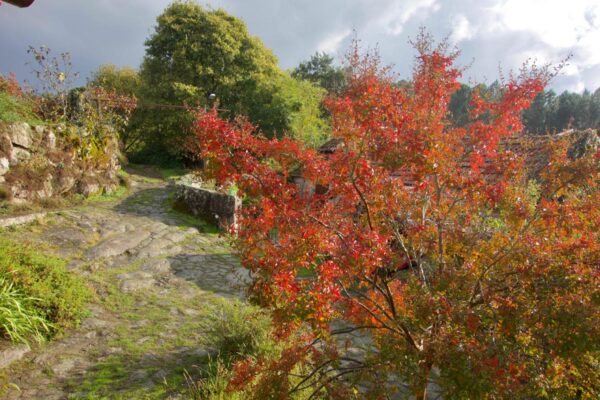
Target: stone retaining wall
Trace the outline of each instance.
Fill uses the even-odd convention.
[[[200,187],[197,185],[181,182],[173,183],[175,190],[175,206],[183,211],[187,212],[217,226],[222,229],[228,229],[236,226],[236,212],[241,206],[241,200],[235,196]]]
[[[106,139],[101,145],[94,148],[84,148],[80,139],[91,135],[84,129],[74,126],[57,126],[54,130],[44,126],[31,126],[26,123],[17,123],[7,124],[0,121],[0,201],[7,200],[17,203],[39,200],[73,194],[81,194],[87,197],[100,192],[112,192],[118,185],[117,172],[120,168],[118,156],[119,146],[116,137]],[[76,132],[77,140],[63,133],[67,129]],[[91,157],[92,152],[95,158]]]

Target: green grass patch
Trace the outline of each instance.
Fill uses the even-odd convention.
[[[129,192],[128,188],[125,186],[119,186],[116,190],[111,193],[101,193],[94,195],[88,197],[85,201],[88,203],[98,203],[115,201],[121,198]]]
[[[42,122],[33,110],[33,106],[31,101],[25,98],[14,97],[8,93],[0,91],[0,121],[8,123],[25,122],[34,125],[42,124]]]
[[[5,321],[13,313],[18,312],[18,307],[23,306],[29,318],[23,317],[16,319],[20,323],[10,324],[4,324],[0,329],[0,334],[16,341],[27,341],[27,336],[35,338],[49,338],[60,333],[66,329],[77,326],[82,318],[86,313],[86,305],[93,295],[82,279],[68,272],[66,268],[66,261],[58,258],[45,255],[27,245],[20,244],[5,238],[0,238],[0,282],[4,282],[5,286],[4,295],[4,308],[0,310],[0,320]],[[22,330],[28,318],[31,322],[33,316],[43,319],[44,325],[37,324],[36,328],[32,331]]]
[[[159,173],[162,178],[166,180],[171,179],[176,179],[187,174],[188,172],[187,170],[182,167],[178,166],[174,166],[176,167],[159,167]]]

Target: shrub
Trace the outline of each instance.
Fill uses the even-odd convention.
[[[232,377],[232,371],[231,366],[233,362],[247,358],[254,358],[278,352],[270,336],[271,330],[271,319],[260,308],[243,304],[237,301],[233,302],[224,300],[220,304],[208,331],[213,345],[218,352],[217,358],[209,360],[200,373],[200,379],[196,379],[186,372],[184,376],[186,384],[186,393],[189,398],[196,400],[234,400],[247,398],[242,391],[233,392],[228,390],[229,382]]]
[[[186,393],[189,398],[195,400],[236,400],[244,398],[242,393],[228,393],[228,385],[231,378],[231,370],[220,360],[210,361],[206,368],[204,377],[199,380],[196,380],[186,372],[184,376],[186,383]]]
[[[7,286],[3,287],[4,303],[12,306],[0,309],[0,320],[4,321],[10,317],[12,311],[19,309],[18,304],[27,305],[20,310],[24,313],[17,321],[23,322],[28,320],[24,316],[29,316],[30,323],[33,316],[41,318],[48,329],[38,329],[43,326],[37,321],[38,332],[43,333],[48,338],[60,333],[64,330],[78,325],[85,312],[85,306],[91,297],[91,293],[80,278],[68,272],[64,260],[44,255],[29,247],[4,238],[0,238],[0,282],[6,282]],[[0,333],[12,339],[24,340],[25,335],[15,335],[5,328]],[[16,332],[28,333],[24,325],[20,325]],[[36,332],[30,332],[35,338]]]
[[[239,359],[251,356],[257,356],[269,353],[273,350],[273,343],[270,339],[271,325],[271,319],[262,311],[256,307],[244,305],[238,302],[226,302],[224,301],[216,316],[217,317],[212,326],[210,332],[213,342],[218,351],[221,358],[228,361]]]

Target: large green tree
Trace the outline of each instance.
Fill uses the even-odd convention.
[[[141,94],[141,104],[147,106],[140,109],[136,116],[136,129],[143,131],[146,147],[156,153],[180,155],[188,126],[192,120],[186,109],[176,106],[213,106],[213,102],[221,108],[223,116],[245,115],[268,136],[279,136],[287,132],[295,134],[292,129],[297,113],[319,116],[319,106],[311,99],[323,97],[324,93],[315,86],[304,86],[303,91],[309,101],[290,102],[281,93],[292,79],[279,68],[276,57],[258,38],[251,36],[243,22],[221,10],[208,10],[194,1],[175,1],[158,17],[155,31],[146,42],[146,54],[140,71],[144,89]],[[216,94],[216,100],[212,101],[207,98],[211,94]],[[318,131],[318,123],[313,130]]]

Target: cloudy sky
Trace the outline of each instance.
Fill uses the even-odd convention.
[[[490,82],[498,77],[499,67],[505,70],[517,68],[527,59],[534,58],[540,63],[557,63],[571,54],[569,64],[551,85],[556,91],[600,88],[600,1],[596,0],[250,0],[209,0],[201,3],[214,8],[222,8],[245,21],[251,33],[261,38],[277,55],[283,68],[291,68],[318,50],[330,52],[340,60],[354,34],[366,45],[379,47],[382,58],[394,66],[401,77],[409,77],[414,54],[408,42],[423,25],[437,38],[449,37],[462,51],[460,63],[470,66],[464,79],[473,82]],[[109,63],[138,67],[144,54],[144,41],[152,32],[156,18],[171,0],[37,0],[29,9],[20,9],[4,4],[0,7],[0,73],[16,72],[20,79],[30,79],[26,47],[47,45],[55,52],[71,52],[75,69],[85,78],[100,64]]]

